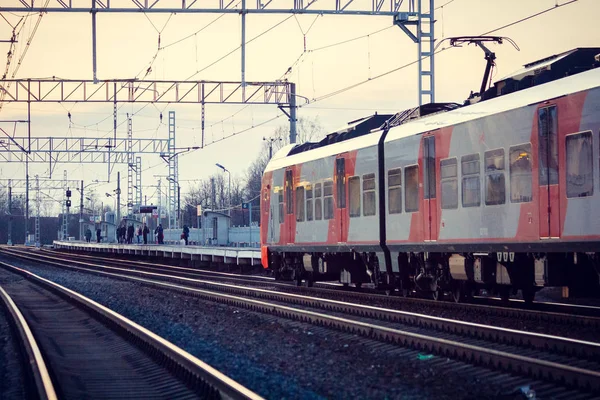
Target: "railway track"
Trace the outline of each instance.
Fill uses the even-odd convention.
[[[26,356],[24,366],[29,372],[35,385],[36,397],[44,399],[69,398],[160,398],[261,399],[257,395],[186,352],[142,327],[103,306],[71,290],[3,261],[0,265],[0,298],[9,315],[16,334]]]
[[[88,260],[92,263],[100,263],[104,266],[110,266],[145,272],[172,275],[193,279],[201,279],[239,284],[291,293],[378,306],[393,309],[423,312],[422,310],[441,316],[459,313],[466,317],[480,315],[486,318],[492,317],[502,326],[515,327],[515,321],[526,322],[532,329],[541,324],[541,328],[547,325],[563,326],[562,330],[576,338],[595,337],[595,333],[600,329],[600,309],[592,307],[569,307],[562,305],[555,307],[544,307],[544,304],[536,304],[540,309],[492,306],[485,304],[453,303],[414,298],[405,298],[337,288],[327,284],[317,284],[313,287],[299,287],[283,282],[276,282],[273,278],[256,276],[250,276],[159,264],[141,261],[119,260],[102,257],[66,254],[62,252],[44,251],[33,253],[29,250],[4,247],[0,251],[6,254],[34,256],[41,259],[56,261],[68,259],[77,262]],[[571,329],[578,326],[587,334],[577,337],[578,332]]]
[[[469,323],[417,314],[296,294],[210,281],[102,265],[90,262],[78,261],[53,260],[47,255],[36,257],[22,253],[20,256],[31,261],[42,261],[48,264],[137,282],[179,292],[251,310],[331,328],[434,353],[438,355],[523,375],[580,390],[594,392],[600,391],[600,344]]]

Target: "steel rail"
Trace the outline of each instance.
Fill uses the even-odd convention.
[[[133,260],[112,259],[107,257],[77,254],[77,257],[99,260],[115,265],[134,265],[145,268],[179,271],[185,274],[200,275],[211,275],[211,279],[244,281],[255,285],[270,286],[276,286],[304,294],[328,294],[335,297],[344,297],[359,301],[371,301],[376,300],[391,305],[406,303],[424,305],[445,309],[462,309],[467,311],[476,310],[496,314],[501,317],[508,317],[517,319],[544,320],[569,325],[600,327],[600,318],[582,312],[596,311],[600,315],[600,307],[581,307],[550,303],[549,308],[560,308],[565,311],[532,310],[528,308],[470,303],[458,303],[428,300],[419,298],[386,296],[367,292],[347,291],[341,291],[337,289],[331,289],[331,285],[327,284],[315,283],[315,287],[296,287],[284,282],[276,281],[272,278],[268,277],[246,276],[237,274],[212,271]],[[548,303],[534,303],[534,306],[544,306]],[[57,251],[44,250],[44,252],[57,254]]]
[[[341,299],[363,302],[377,302],[391,308],[408,304],[425,305],[443,309],[473,311],[483,312],[487,315],[492,314],[500,318],[525,319],[536,321],[544,321],[573,326],[600,327],[600,318],[572,314],[552,313],[545,311],[536,311],[524,309],[518,309],[476,304],[459,304],[448,302],[442,302],[420,299],[392,297],[363,292],[345,291],[327,288],[297,287],[286,283],[276,282],[271,278],[263,277],[250,277],[228,273],[200,270],[184,267],[159,264],[128,260],[115,260],[109,258],[77,254],[76,258],[83,258],[116,266],[121,266],[151,270],[172,271],[177,273],[195,277],[202,276],[207,279],[231,281],[261,287],[270,287],[277,286],[284,291],[322,297],[326,296],[334,300]],[[44,251],[50,258],[59,255],[64,257],[64,253],[58,253],[54,251]],[[31,254],[31,252],[25,252],[24,254]]]
[[[566,385],[586,390],[600,390],[600,372],[492,349],[422,334],[315,312],[243,297],[143,278],[129,275],[71,266],[56,262],[49,263],[78,270],[85,270],[102,275],[106,275],[178,291],[211,301],[215,301],[239,307],[336,329],[423,350],[473,363],[490,366],[512,372],[517,372],[537,378],[560,382]],[[103,267],[107,269],[119,269],[112,267]]]
[[[26,367],[35,385],[35,390],[38,397],[45,400],[55,400],[58,398],[47,367],[39,347],[29,326],[19,309],[7,292],[0,286],[0,298],[11,317],[11,321],[15,329],[18,334],[18,338],[26,356]]]
[[[552,335],[524,331],[438,317],[417,313],[384,308],[329,299],[319,298],[303,295],[215,282],[201,279],[183,277],[158,273],[133,270],[97,264],[76,260],[70,260],[75,264],[139,276],[165,280],[170,282],[183,283],[239,295],[289,303],[370,318],[399,323],[460,335],[476,338],[482,338],[499,343],[522,346],[542,350],[551,350],[565,355],[574,356],[596,361],[600,361],[600,343],[586,341]],[[71,265],[63,264],[61,260],[54,257],[43,255],[44,260],[50,260],[58,266],[70,268],[75,268]],[[29,254],[22,257],[35,261],[35,256]]]
[[[102,305],[74,291],[26,270],[4,262],[0,262],[0,266],[20,275],[61,296],[70,300],[113,326],[118,328],[132,338],[142,343],[144,347],[158,352],[166,358],[171,370],[177,371],[177,375],[197,381],[197,386],[208,399],[218,397],[226,399],[248,399],[257,400],[263,398],[182,349],[147,329]]]
[[[335,300],[312,297],[298,294],[286,293],[265,289],[248,287],[216,282],[200,279],[175,276],[152,272],[139,271],[90,263],[82,261],[72,260],[73,263],[88,267],[106,269],[139,276],[165,280],[172,282],[189,284],[242,296],[246,296],[322,309],[333,312],[345,313],[363,317],[411,325],[424,328],[476,338],[482,338],[500,343],[524,346],[540,350],[549,349],[567,355],[581,357],[593,360],[600,360],[600,343],[579,340],[551,335],[504,328],[438,317],[417,313],[384,308]],[[57,258],[49,257],[57,261],[56,265],[67,266],[58,262]]]

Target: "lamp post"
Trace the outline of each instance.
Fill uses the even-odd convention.
[[[222,169],[223,171],[228,173],[229,186],[228,189],[229,194],[228,195],[229,199],[228,200],[228,216],[231,216],[231,178],[230,171],[228,170],[222,165],[218,163],[216,163],[216,166]]]

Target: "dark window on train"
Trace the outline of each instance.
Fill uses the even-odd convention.
[[[299,222],[303,222],[305,218],[305,212],[304,208],[305,200],[304,195],[305,191],[304,187],[301,187],[301,186],[296,188],[296,221]]]
[[[333,219],[334,215],[334,209],[333,211],[334,206],[333,197],[333,181],[325,181],[323,184],[323,193],[324,197],[323,201],[324,215],[324,219],[328,220]]]
[[[284,221],[284,199],[283,188],[280,188],[279,191],[278,195],[279,201],[279,223],[283,223]]]
[[[473,207],[480,206],[480,158],[478,153],[461,157],[462,187],[462,207]]]
[[[584,197],[593,195],[593,145],[592,132],[588,131],[582,133],[566,136],[566,159],[567,165],[566,167],[567,197]]]
[[[505,204],[506,200],[505,177],[505,158],[504,149],[497,149],[495,150],[487,151],[484,155],[485,160],[486,188],[485,187],[486,192],[485,205],[494,205]]]
[[[285,183],[286,197],[287,214],[293,214],[294,207],[293,206],[293,174],[292,170],[287,170],[286,173],[286,179]]]
[[[322,198],[321,200],[322,193],[321,189],[322,185],[321,183],[316,183],[315,186],[315,220],[321,220],[322,218]]]
[[[375,174],[367,174],[362,176],[363,182],[363,216],[371,216],[376,214],[376,209],[375,178]]]
[[[419,210],[419,187],[418,166],[414,166],[406,167],[405,170],[405,212],[414,212]]]
[[[539,148],[539,185],[558,184],[558,150],[557,127],[557,106],[550,106],[538,110],[538,126]]]
[[[345,159],[341,158],[336,160],[336,186],[337,208],[346,208],[346,192],[345,188],[346,184],[345,179],[346,181],[345,174]]]
[[[425,169],[424,174],[424,198],[429,199],[436,198],[436,183],[435,156],[435,137],[431,136],[424,139],[424,165]]]
[[[306,187],[306,220],[308,221],[312,221],[313,219],[313,199],[312,201],[313,195],[313,191],[311,186],[310,185]]]
[[[360,177],[356,176],[348,178],[349,205],[349,217],[360,217],[360,208],[361,210],[360,201],[361,192],[360,189]]]
[[[448,159],[440,160],[441,184],[441,209],[454,209],[458,208],[458,187],[457,164],[457,158],[452,158]]]
[[[397,168],[388,171],[388,206],[389,214],[396,214],[402,212],[402,185],[401,187],[402,180],[401,169]]]
[[[532,169],[531,148],[531,144],[526,144],[510,147],[509,151],[510,171],[510,184],[511,202],[517,203],[520,202],[528,202],[532,200]]]

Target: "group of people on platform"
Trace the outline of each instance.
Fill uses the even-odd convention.
[[[119,243],[126,244],[132,244],[134,236],[136,236],[137,242],[139,244],[141,244],[143,239],[143,244],[148,244],[148,235],[150,231],[145,222],[142,227],[140,224],[136,230],[133,224],[129,224],[129,226],[123,224],[117,228],[117,239]]]
[[[91,242],[92,233],[90,229],[88,228],[85,233],[85,237],[87,242]],[[100,243],[101,241],[101,233],[102,233],[100,228],[99,228],[97,229],[96,230],[96,235],[97,243]]]
[[[132,244],[134,235],[137,237],[137,243],[141,244],[143,239],[143,244],[148,244],[148,235],[150,231],[146,223],[142,225],[138,226],[137,233],[133,224],[129,224],[129,227],[124,224],[116,228],[116,234],[118,243],[125,244]],[[164,231],[161,223],[159,224],[154,231],[156,238],[156,244],[164,244]],[[181,235],[181,240],[184,241],[185,245],[188,245],[189,235],[190,231],[188,226],[184,225],[182,234]],[[88,228],[85,233],[86,242],[91,242],[92,233],[90,229]],[[101,243],[101,230],[99,227],[96,231],[97,242]]]

